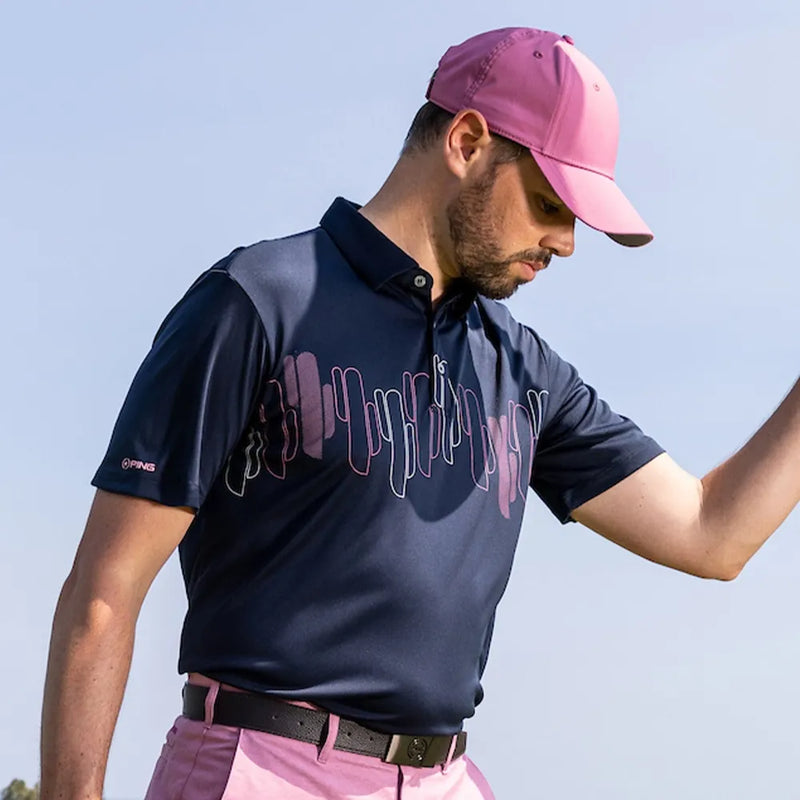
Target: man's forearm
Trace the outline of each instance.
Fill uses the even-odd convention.
[[[41,800],[100,800],[109,748],[130,667],[136,614],[129,611],[120,612],[105,601],[83,597],[75,576],[70,576],[64,586],[57,607],[53,625],[42,715],[41,754],[42,763]]]
[[[703,502],[701,521],[709,539],[718,542],[725,542],[726,559],[735,575],[800,501],[800,381],[798,381],[776,411],[738,452],[703,478]]]

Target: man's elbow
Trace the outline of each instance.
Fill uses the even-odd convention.
[[[700,564],[697,570],[692,571],[700,577],[726,582],[736,579],[741,573],[752,554],[744,557],[739,553],[718,553],[714,554],[707,554]]]
[[[737,578],[744,567],[744,564],[726,564],[719,569],[714,575],[707,576],[720,581],[728,582]]]

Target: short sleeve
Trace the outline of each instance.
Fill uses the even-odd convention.
[[[227,457],[243,431],[252,412],[266,366],[266,339],[261,319],[243,289],[224,271],[212,269],[200,277],[165,319],[156,336],[151,349],[134,378],[114,428],[108,450],[92,482],[94,486],[109,491],[151,499],[166,505],[199,508]]]
[[[563,522],[569,522],[574,509],[616,484],[664,451],[654,440],[647,436],[629,419],[614,412],[592,387],[584,383],[574,367],[562,359],[539,339],[546,360],[549,378],[548,410],[543,423],[533,464],[531,486],[550,509]]]

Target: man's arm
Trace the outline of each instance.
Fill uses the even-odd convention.
[[[736,577],[749,559],[782,522],[800,500],[800,384],[799,380],[776,411],[740,450],[700,480],[682,470],[667,454],[661,455],[616,485],[576,509],[572,515],[574,519],[633,552],[651,560],[696,575],[727,580]]]
[[[98,491],[71,571],[63,587],[54,618],[43,704],[41,752],[42,761],[41,800],[101,799],[108,752],[129,671],[136,620],[144,598],[156,574],[183,537],[194,515],[190,509],[164,506],[148,500]]]

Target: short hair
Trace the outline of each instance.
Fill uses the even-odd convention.
[[[438,143],[452,121],[455,115],[431,102],[426,102],[416,113],[405,139],[401,155],[409,155],[415,152],[423,152],[433,147]],[[492,133],[492,140],[494,148],[494,162],[498,164],[515,162],[530,152],[528,148],[501,135]]]

